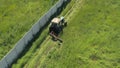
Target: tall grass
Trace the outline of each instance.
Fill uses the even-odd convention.
[[[41,60],[39,61],[43,60],[43,61],[45,60],[39,58],[47,54],[44,53],[49,52],[49,47],[51,48],[56,45],[55,43],[53,46],[53,43],[54,42],[50,41],[51,40],[47,34],[48,32],[48,27],[45,29],[44,29],[38,39],[32,44],[31,48],[27,51],[25,55],[24,55],[20,58],[19,59],[19,60],[12,65],[12,68],[16,68],[16,67],[20,68],[23,67],[27,68],[28,67],[32,68],[33,67],[37,64],[36,61]],[[72,7],[72,3],[73,3],[76,1],[74,0],[68,5],[69,9],[66,9],[68,10]],[[61,14],[64,15],[66,14],[64,13],[68,12],[66,10]],[[45,42],[41,41],[44,39],[45,39]],[[48,50],[48,51],[46,50],[47,48]],[[49,44],[50,46],[47,45]],[[44,43],[41,43],[42,42]]]
[[[46,54],[46,58],[41,66],[41,68],[119,68],[120,66],[120,54],[119,56],[120,50],[120,29],[119,25],[120,19],[119,21],[120,13],[120,7],[119,5],[120,1],[118,0],[99,0],[101,1],[95,0],[84,0],[84,3],[82,7],[77,9],[79,9],[80,10],[75,10],[76,12],[72,14],[71,18],[67,21],[69,22],[68,27],[64,30],[64,34],[62,36],[64,42],[61,46],[61,48],[59,48],[53,52],[47,55]],[[51,57],[48,57],[49,56]]]
[[[0,59],[12,48],[13,48],[16,42],[28,31],[35,22],[37,22],[37,21],[43,14],[49,10],[52,5],[56,3],[56,1],[59,1],[57,0],[52,0],[54,1],[49,0],[45,1],[47,0],[31,0],[27,1],[23,0],[17,1],[19,0],[14,0],[10,1],[0,0]]]
[[[28,61],[23,67],[28,68],[119,68],[120,66],[120,54],[119,56],[120,50],[120,29],[119,25],[120,19],[119,21],[120,13],[120,7],[119,5],[120,1],[118,0],[99,0],[101,1],[95,0],[83,0],[81,4],[76,4],[77,11],[75,7],[73,10],[67,17],[68,26],[64,29],[64,33],[60,35],[63,40],[63,44],[59,44],[59,42],[55,42],[50,39],[45,40],[41,45],[41,47],[36,50],[32,56]],[[71,6],[71,5],[75,4],[75,3],[73,2],[77,0],[72,0],[72,2],[66,8],[63,12],[62,15],[66,14],[69,10]],[[24,59],[20,59],[20,61],[21,63],[25,61],[21,61],[25,59],[24,57]],[[22,66],[18,63],[17,65],[18,65]],[[79,3],[80,0],[78,0]]]

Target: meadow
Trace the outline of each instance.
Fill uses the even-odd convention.
[[[17,0],[14,0],[10,1],[12,0],[8,1],[10,0],[4,1],[6,0],[0,0],[0,59],[4,56],[14,47],[15,43],[20,40],[20,37],[21,39],[23,35],[31,28],[33,24],[37,22],[41,16],[47,12],[58,0],[52,0],[54,1],[48,0],[19,0],[21,1]]]
[[[71,1],[68,5],[64,10],[61,15],[62,16],[63,15],[64,16],[68,11],[72,11],[65,17],[66,21],[67,19],[68,25],[64,30],[63,34],[60,34],[60,36],[63,40],[63,44],[58,41],[52,41],[50,36],[47,35],[48,28],[46,27],[39,38],[33,43],[34,47],[32,46],[24,56],[19,59],[16,63],[13,64],[12,68],[16,68],[14,67],[21,68],[21,67],[28,68],[120,68],[120,23],[119,24],[120,20],[120,1],[118,0],[75,0],[71,0]],[[41,43],[40,44],[42,38],[43,36],[45,40]],[[74,5],[73,9],[72,6],[72,5]],[[72,8],[72,10],[69,9]]]

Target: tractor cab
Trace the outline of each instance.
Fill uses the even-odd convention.
[[[55,27],[59,27],[61,23],[61,22],[60,18],[54,18],[51,22],[51,26],[54,25]]]
[[[57,38],[57,37],[62,30],[63,32],[63,28],[66,24],[65,20],[64,22],[64,17],[59,17],[61,18],[53,18],[51,21],[49,29],[49,32],[52,37]]]

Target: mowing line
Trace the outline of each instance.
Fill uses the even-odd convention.
[[[79,0],[81,1],[77,0],[70,10],[66,13],[64,17],[68,19],[69,15],[73,13],[78,7],[78,5],[83,3],[83,0]],[[80,7],[83,5],[79,6]]]
[[[35,66],[35,67],[38,66],[38,63],[40,64],[40,63],[44,63],[45,57],[47,57],[45,55],[47,55],[54,47],[52,46],[50,49],[47,47],[48,45],[47,44],[51,43],[52,45],[55,45],[57,42],[50,41],[51,39],[50,39],[50,36],[47,37],[46,40],[43,41],[43,43],[40,45],[46,48],[42,48],[42,51],[40,47],[40,51],[38,52],[38,56],[36,56],[34,57],[35,59],[32,59],[31,62],[28,63],[27,64],[25,64],[25,66],[24,66],[25,68],[30,67],[33,64],[33,62],[35,62],[35,61],[40,60],[42,59],[42,61],[40,62],[38,61],[38,62],[36,62],[36,64],[33,67]],[[77,0],[72,7],[65,15],[64,17],[67,18],[66,20],[68,20],[70,16],[72,16],[78,7],[79,4],[81,4],[83,0],[80,0],[81,1]],[[49,49],[46,54],[43,53],[47,51],[44,51],[44,49],[46,50],[46,49]],[[40,56],[42,57],[40,58]],[[40,67],[41,65],[39,65]],[[46,45],[46,46],[45,45]],[[40,58],[40,59],[39,59]],[[44,59],[43,59],[44,58]],[[37,64],[37,65],[36,64]]]
[[[36,59],[31,59],[31,62],[28,62],[27,64],[25,64],[25,66],[23,67],[28,68],[29,65],[32,65],[32,63],[31,62],[34,62],[35,60],[37,60],[38,57],[39,57],[39,55],[41,55],[44,52],[44,49],[46,49],[47,46],[45,46],[46,45],[51,41],[49,40],[49,36],[46,38],[46,40],[45,40],[46,42],[44,42],[41,44],[41,47],[37,51],[40,50],[40,51],[36,53],[37,56],[35,56],[31,58],[36,58]],[[43,44],[44,46],[42,46]],[[41,48],[42,47],[42,48]]]
[[[64,17],[66,17],[68,20],[68,18],[71,14],[72,17],[72,13],[73,15],[76,10],[77,8],[78,10],[78,5],[80,4],[82,4],[83,0],[79,0],[81,1],[77,0],[69,11],[68,11]],[[43,59],[41,58],[42,59],[41,64],[45,62],[43,61],[46,59],[45,56],[46,58],[45,54],[43,58],[45,58]],[[52,47],[49,51],[48,49],[48,53],[46,55],[53,49]],[[38,66],[41,67],[41,65]],[[54,44],[57,42],[53,43]],[[81,6],[83,5],[79,5]],[[39,63],[38,61],[37,63]],[[50,41],[50,40],[49,39],[49,41]],[[44,40],[44,42],[45,42],[45,41]]]

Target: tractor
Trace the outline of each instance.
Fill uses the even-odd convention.
[[[49,33],[53,40],[59,40],[61,43],[62,41],[63,40],[58,37],[61,31],[62,33],[63,31],[63,29],[66,25],[67,27],[67,22],[65,22],[64,17],[59,17],[61,18],[57,17],[55,19],[54,17],[51,21],[49,29]]]

